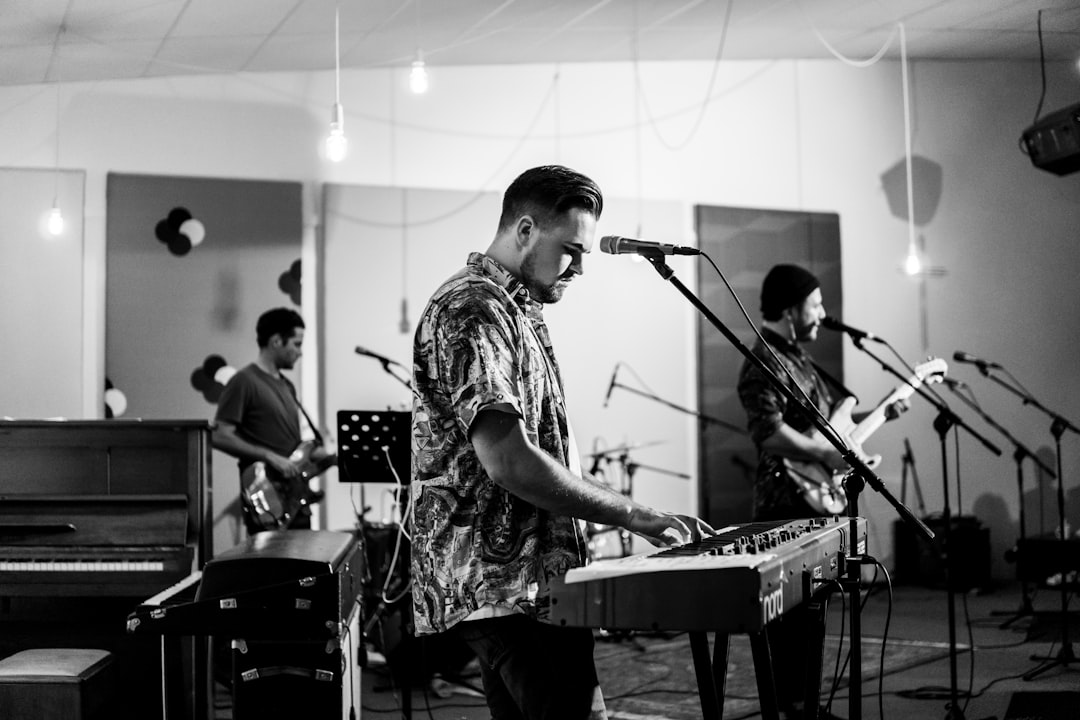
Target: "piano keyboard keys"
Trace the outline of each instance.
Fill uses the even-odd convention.
[[[0,559],[0,572],[52,572],[57,573],[80,572],[163,572],[165,568],[165,561],[148,559],[136,560],[21,560]]]

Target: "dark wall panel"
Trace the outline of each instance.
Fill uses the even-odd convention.
[[[766,272],[778,262],[803,265],[820,279],[826,310],[831,315],[842,316],[839,218],[838,214],[711,206],[696,206],[695,220],[700,249],[711,257],[722,270],[755,325],[760,324],[760,287]],[[744,356],[703,317],[698,318],[698,387],[700,412],[708,418],[699,422],[700,504],[702,515],[717,528],[727,523],[749,521],[752,510],[752,482],[757,459],[754,447],[745,431],[746,417],[735,390]],[[721,278],[703,263],[700,270],[698,295],[747,348],[752,346],[756,337]],[[809,349],[816,361],[835,377],[843,379],[842,337],[834,333],[822,333]]]

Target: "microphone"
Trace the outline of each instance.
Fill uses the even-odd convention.
[[[695,248],[646,241],[615,236],[603,236],[600,242],[600,248],[602,252],[610,254],[637,254],[646,256],[655,254],[670,255],[700,255],[700,251]]]
[[[959,362],[973,364],[977,366],[980,370],[984,372],[989,368],[1001,369],[1003,367],[1000,364],[984,360],[968,353],[961,351],[955,351],[953,357],[953,359]]]
[[[355,351],[357,354],[371,357],[384,364],[390,363],[392,364],[399,365],[400,364],[384,356],[367,349],[361,346],[356,346]]]
[[[866,340],[882,343],[886,342],[872,333],[856,329],[832,317],[828,316],[821,321],[822,326],[831,330],[845,333],[851,336],[855,341]]]
[[[615,385],[619,363],[616,363],[611,378],[603,403],[602,407],[606,408]]]

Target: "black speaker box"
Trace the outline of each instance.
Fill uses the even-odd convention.
[[[1036,167],[1062,176],[1080,170],[1080,102],[1045,115],[1023,132],[1022,137],[1027,152],[1032,162]]]
[[[894,552],[895,564],[893,581],[897,584],[908,584],[945,589],[945,550],[945,522],[939,515],[921,518],[935,535],[933,542],[927,540],[903,521],[894,522]],[[990,550],[989,529],[981,526],[980,520],[972,516],[953,516],[949,528],[952,583],[954,591],[988,587],[990,583]]]

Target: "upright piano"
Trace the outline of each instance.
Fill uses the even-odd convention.
[[[0,421],[0,596],[9,597],[144,597],[170,586],[202,566],[212,555],[209,424],[204,421],[103,421]]]
[[[40,421],[0,421],[0,657],[31,648],[97,648],[109,651],[125,683],[123,703],[134,718],[161,719],[163,692],[159,642],[149,638],[134,638],[125,632],[126,616],[139,601],[199,571],[213,555],[211,509],[211,448],[207,421],[140,421],[136,420]]]

